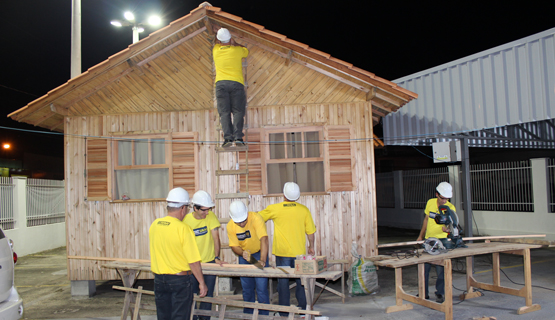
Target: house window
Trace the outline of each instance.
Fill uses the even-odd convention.
[[[291,181],[296,182],[299,186],[302,192],[324,192],[326,189],[325,182],[323,146],[322,142],[323,138],[323,133],[321,127],[305,127],[301,128],[294,128],[275,130],[266,130],[266,140],[269,142],[267,146],[266,159],[267,186],[268,194],[280,194],[285,183]]]
[[[168,156],[169,148],[171,148],[171,140],[167,134],[163,135],[145,136],[132,136],[120,137],[115,140],[114,147],[114,199],[120,200],[153,199],[165,198],[169,190],[170,184],[170,176],[171,156]]]

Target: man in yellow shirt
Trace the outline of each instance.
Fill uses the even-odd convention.
[[[300,188],[295,182],[286,182],[283,190],[285,201],[277,204],[270,205],[259,213],[265,221],[272,219],[274,223],[274,234],[272,251],[276,258],[276,266],[294,267],[296,256],[303,255],[307,253],[306,243],[308,238],[308,255],[315,255],[314,243],[316,228],[311,213],[307,207],[301,204],[296,202],[300,196]],[[289,279],[281,277],[278,281],[279,305],[290,306],[290,300]],[[300,279],[296,279],[296,296],[298,303],[298,307],[305,309],[307,303],[305,293]],[[281,316],[287,316],[288,313],[279,312]]]
[[[201,258],[201,263],[214,263],[223,264],[219,257],[220,249],[220,240],[218,230],[220,224],[214,213],[210,209],[215,206],[207,191],[199,190],[193,196],[192,200],[194,211],[185,217],[184,222],[192,228]],[[206,297],[213,297],[214,290],[216,279],[216,275],[204,275],[204,280],[208,289]],[[201,302],[199,309],[204,310],[212,310],[211,303]],[[209,320],[210,317],[203,316],[197,317],[196,315],[194,319]]]
[[[151,262],[151,269],[154,274],[154,289],[157,314],[157,319],[189,320],[193,301],[193,289],[192,284],[195,278],[198,285],[199,297],[207,295],[207,287],[204,281],[200,261],[200,255],[194,239],[194,234],[190,227],[182,222],[186,214],[189,201],[189,194],[182,188],[174,188],[169,193],[167,199],[167,217],[156,219],[149,228],[149,243]]]
[[[430,218],[430,212],[439,213],[439,206],[446,205],[454,212],[456,212],[455,206],[448,201],[452,196],[452,186],[447,182],[441,182],[436,188],[435,198],[428,200],[425,210],[425,216],[420,234],[416,241],[430,238],[445,239],[448,237],[448,228],[444,225],[437,224],[434,219]],[[444,285],[444,266],[435,265],[437,275],[436,286],[436,302],[441,303],[444,301],[445,288]],[[432,264],[426,263],[425,266],[425,298],[429,300],[428,287],[429,274]]]
[[[229,211],[230,216],[233,222],[228,223],[227,228],[227,232],[229,240],[229,245],[234,253],[238,255],[240,264],[249,264],[248,260],[249,256],[254,257],[264,267],[268,262],[269,241],[266,229],[265,222],[259,214],[255,212],[248,212],[247,206],[241,201],[238,200],[231,203]],[[241,277],[241,282],[244,302],[255,302],[255,288],[259,303],[269,304],[268,282],[268,278],[256,277]],[[253,314],[253,309],[249,308],[244,308],[244,313]],[[260,310],[259,315],[269,315],[269,310]]]
[[[215,84],[217,102],[217,106],[220,117],[221,126],[224,134],[224,142],[222,147],[230,147],[235,140],[236,146],[243,146],[243,128],[246,105],[246,97],[242,67],[242,59],[247,57],[249,52],[247,48],[237,43],[231,37],[229,30],[225,28],[220,28],[217,33],[217,39],[221,42],[214,45],[213,52],[213,57],[216,71]],[[231,114],[233,114],[233,124],[231,118]]]

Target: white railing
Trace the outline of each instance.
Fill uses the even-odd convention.
[[[394,178],[393,172],[389,172],[385,173],[376,173],[376,190],[377,206],[383,208],[394,208],[395,206]]]
[[[27,227],[56,223],[63,222],[65,221],[65,196],[64,181],[55,180],[27,179],[27,189],[26,187],[27,201]]]
[[[547,179],[549,188],[549,212],[554,213],[555,211],[555,159],[551,158],[549,159],[548,160],[547,169],[548,175]]]
[[[15,224],[14,215],[14,203],[13,199],[14,189],[15,186],[11,177],[0,177],[0,225],[3,230],[13,229]]]
[[[472,210],[493,211],[534,212],[534,200],[532,186],[532,168],[529,160],[521,161],[487,164],[470,165],[471,179],[472,205]]]
[[[402,176],[404,204],[404,208],[410,208],[423,209],[426,205],[427,201],[435,196],[435,189],[440,182],[449,181],[449,174],[447,166],[442,168],[422,169],[418,170],[404,171]]]

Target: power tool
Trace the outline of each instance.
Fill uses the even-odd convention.
[[[430,212],[429,217],[435,221],[439,225],[445,225],[449,228],[448,237],[445,239],[440,239],[446,249],[451,249],[461,247],[467,247],[464,243],[461,236],[463,231],[459,223],[459,219],[456,213],[450,209],[447,205],[442,205],[438,207],[438,213]]]

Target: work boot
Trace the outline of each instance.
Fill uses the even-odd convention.
[[[223,148],[230,147],[232,146],[233,142],[232,140],[225,140],[223,144],[222,145]]]
[[[437,294],[436,292],[436,302],[439,303],[443,303],[445,300],[444,296],[440,294]]]
[[[428,295],[427,296],[426,294],[425,299],[429,300],[430,299]],[[416,297],[419,297],[419,294],[417,294]]]

